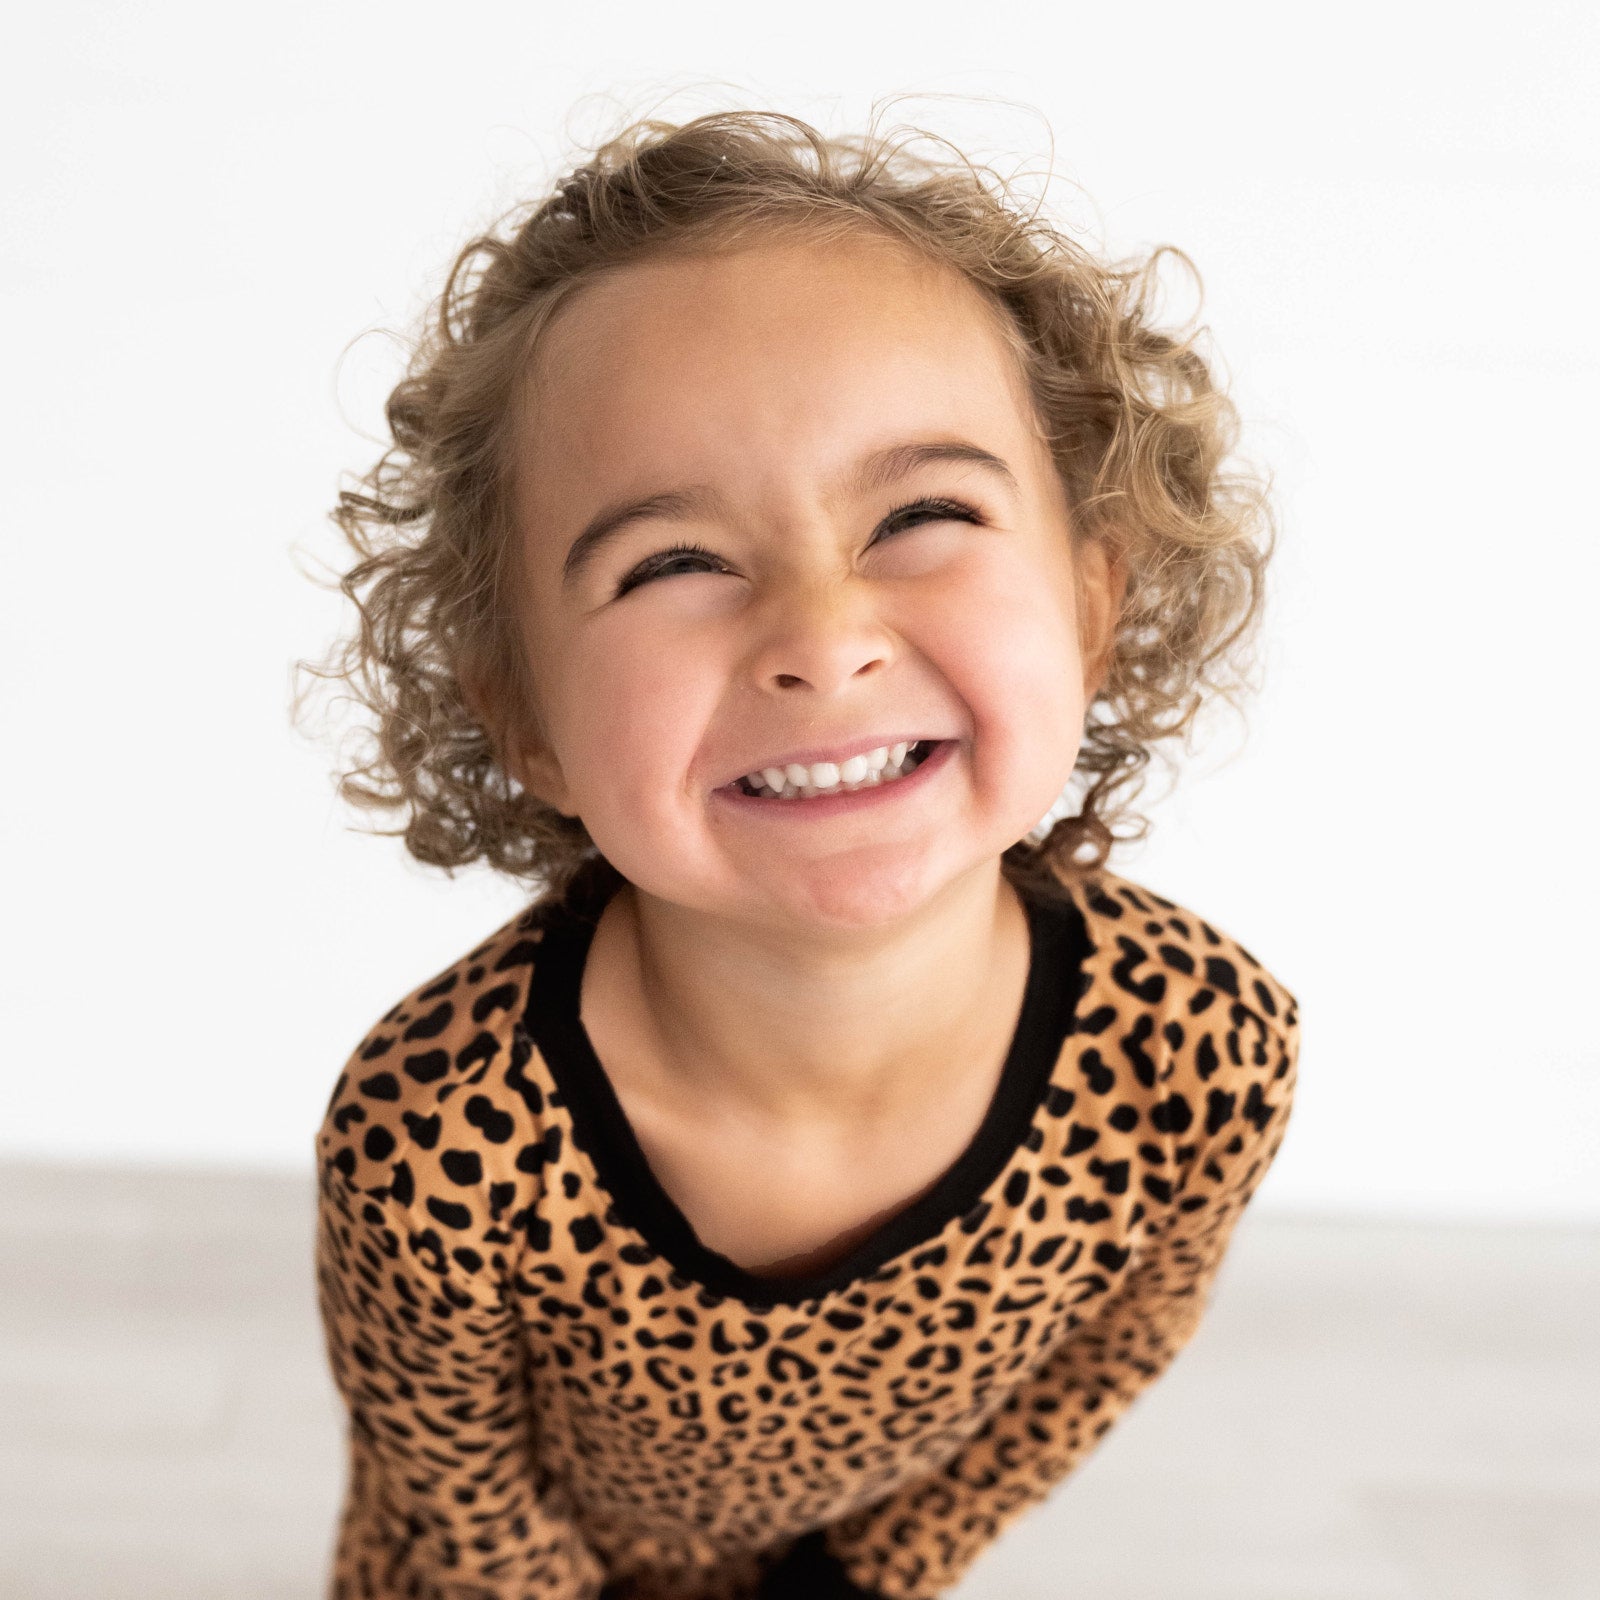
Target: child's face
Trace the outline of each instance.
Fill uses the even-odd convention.
[[[1033,424],[1020,373],[976,288],[874,240],[826,247],[791,239],[725,256],[639,264],[586,288],[555,317],[541,343],[531,417],[517,461],[525,637],[547,736],[530,732],[519,771],[537,795],[583,822],[603,855],[644,893],[701,911],[785,926],[874,927],[912,912],[966,873],[998,870],[998,857],[1037,824],[1068,782],[1111,624],[1117,584],[1097,544],[1072,549],[1064,490]],[[809,800],[745,800],[727,793],[737,779],[791,752],[835,750],[879,737],[957,741],[930,770],[865,792],[873,802],[848,810]],[[957,440],[1000,458],[1012,474],[966,460],[929,460],[886,482],[852,483],[852,468],[885,446]],[[645,496],[694,489],[694,507],[630,519],[564,579],[568,549],[596,515]],[[943,512],[890,518],[901,506],[927,497],[961,502],[978,521]],[[1074,585],[1082,583],[1086,617],[1080,638]],[[692,542],[712,556],[660,555]]]

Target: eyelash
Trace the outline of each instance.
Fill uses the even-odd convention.
[[[619,598],[634,588],[661,575],[657,568],[679,558],[693,556],[720,563],[720,558],[703,546],[690,542],[659,552],[637,566],[619,584],[615,597]],[[940,497],[928,497],[903,505],[890,512],[880,525],[881,529],[913,513],[926,513],[936,518],[980,522],[981,518],[974,508],[956,500]]]

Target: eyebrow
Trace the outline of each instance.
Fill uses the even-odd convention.
[[[602,548],[625,528],[640,521],[682,519],[712,511],[720,502],[720,495],[703,484],[620,501],[599,511],[577,536],[564,558],[562,588],[569,587],[597,556]],[[952,462],[979,466],[1002,478],[1015,491],[1019,490],[1018,480],[1006,461],[990,451],[960,440],[905,441],[875,450],[859,460],[845,476],[845,487],[859,496],[884,488],[926,464]]]

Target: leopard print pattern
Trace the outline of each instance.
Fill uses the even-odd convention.
[[[1076,1011],[1026,1138],[967,1212],[862,1278],[800,1303],[755,1303],[715,1292],[681,1273],[619,1216],[522,1019],[544,927],[535,904],[394,1006],[366,1033],[338,1078],[319,1135],[318,1284],[330,1369],[350,1416],[350,1467],[331,1579],[331,1600],[596,1600],[749,1600],[782,1551],[807,1530],[827,1527],[861,1587],[896,1600],[932,1600],[1020,1510],[1047,1494],[1192,1332],[1228,1231],[1277,1152],[1290,1106],[1298,1038],[1296,1000],[1236,941],[1152,891],[1105,872],[1065,886],[1090,934]]]

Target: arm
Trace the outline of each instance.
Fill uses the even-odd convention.
[[[941,1469],[906,1484],[879,1503],[811,1536],[812,1551],[796,1550],[770,1574],[766,1600],[857,1600],[862,1595],[890,1600],[932,1600],[952,1587],[996,1535],[1078,1466],[1142,1390],[1158,1378],[1196,1331],[1235,1224],[1275,1156],[1288,1120],[1298,1053],[1298,1024],[1273,1034],[1263,1064],[1224,1079],[1209,1091],[1207,1122],[1214,1127],[1185,1165],[1169,1202],[1155,1214],[1131,1271],[1092,1319],[1076,1328],[1010,1395]],[[793,1591],[784,1586],[793,1563],[804,1563],[812,1582]]]
[[[335,1384],[349,1412],[349,1473],[334,1555],[331,1600],[597,1600],[604,1574],[571,1520],[540,1489],[521,1325],[514,1311],[449,1267],[437,1246],[438,1228],[387,1198],[364,1194],[329,1163],[322,1170],[317,1246],[318,1291],[327,1351]]]

